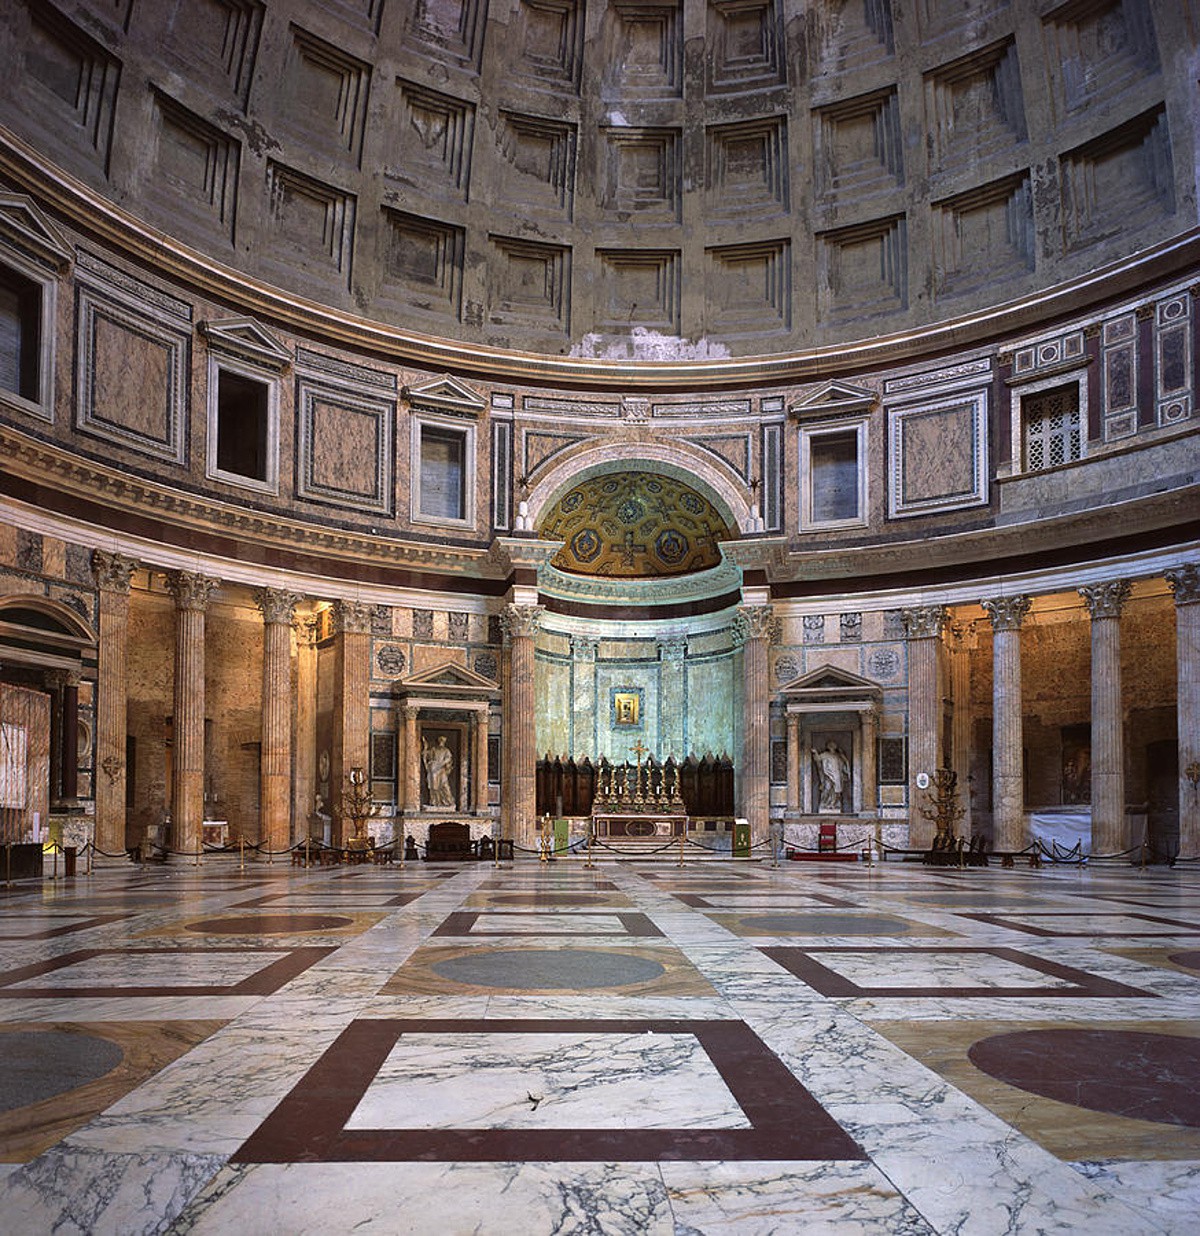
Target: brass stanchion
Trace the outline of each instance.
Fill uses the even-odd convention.
[[[53,855],[53,861],[52,880],[58,880],[58,848],[57,843],[51,842],[51,851]]]
[[[269,838],[267,844],[268,865],[273,865],[273,852],[270,847],[270,843]]]
[[[685,864],[684,849],[685,849],[687,828],[687,821],[685,820],[681,823],[680,838],[680,843],[678,863],[677,865],[682,868]]]
[[[549,817],[547,812],[542,819],[539,840],[539,861],[546,864],[549,860],[548,837],[549,837],[548,826]]]
[[[310,867],[311,861],[311,836],[306,833],[305,844],[305,866],[306,870]]]
[[[587,849],[587,856],[585,864],[585,869],[594,869],[595,865],[593,861],[594,829],[594,820],[589,818],[588,826]]]
[[[399,820],[399,837],[397,841],[399,857],[399,868],[402,870],[406,869],[405,842],[405,823],[402,815]]]
[[[240,864],[240,871],[244,873],[245,857],[245,843],[244,836],[239,836]]]

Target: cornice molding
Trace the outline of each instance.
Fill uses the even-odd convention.
[[[633,391],[707,390],[736,384],[747,386],[814,381],[868,367],[896,366],[950,348],[960,349],[1011,334],[1026,332],[1053,318],[1079,312],[1200,264],[1200,228],[1194,228],[1126,258],[1016,301],[900,332],[785,354],[704,361],[614,361],[540,355],[433,337],[370,321],[287,292],[217,262],[138,219],[57,166],[6,127],[0,126],[0,174],[78,227],[164,277],[180,280],[198,294],[226,301],[244,314],[264,317],[281,326],[354,349],[365,349],[394,361],[514,383],[557,383],[568,387]]]

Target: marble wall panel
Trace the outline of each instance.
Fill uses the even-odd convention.
[[[894,517],[979,505],[988,499],[987,419],[987,392],[983,390],[887,411],[890,437],[889,516]]]
[[[394,506],[394,462],[393,429],[396,411],[395,402],[325,386],[302,376],[297,384],[298,428],[297,495],[306,500],[390,514]]]

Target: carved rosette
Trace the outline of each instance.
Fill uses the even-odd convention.
[[[1093,620],[1107,618],[1118,619],[1131,592],[1130,580],[1114,580],[1082,587],[1077,590],[1083,599]]]
[[[936,639],[940,637],[949,619],[948,610],[944,606],[936,605],[901,610],[901,619],[908,639]]]
[[[371,634],[373,606],[358,602],[343,600],[337,600],[333,606],[333,629],[336,634]]]
[[[302,598],[299,594],[284,590],[264,587],[254,589],[254,601],[262,614],[265,624],[290,625],[293,621],[295,607]]]
[[[539,629],[542,616],[545,612],[544,607],[510,604],[505,606],[500,616],[502,630],[505,641],[510,642],[518,637],[533,638]]]
[[[1190,563],[1165,573],[1165,578],[1173,594],[1177,606],[1200,603],[1200,565]]]
[[[775,617],[773,607],[769,605],[744,605],[738,607],[733,626],[733,636],[736,645],[740,646],[751,640],[777,641],[779,634],[779,622]]]
[[[166,576],[167,589],[173,597],[178,610],[204,611],[208,606],[212,593],[219,583],[217,579],[186,571],[169,571]]]
[[[136,559],[126,555],[97,549],[92,553],[92,569],[97,587],[101,590],[122,593],[129,593],[131,577],[138,564]]]
[[[980,604],[987,614],[994,631],[1014,631],[1019,630],[1032,604],[1032,599],[1027,595],[1021,595],[980,600]]]

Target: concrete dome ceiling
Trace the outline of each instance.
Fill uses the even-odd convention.
[[[711,569],[722,561],[718,543],[735,535],[712,504],[693,489],[672,477],[641,471],[600,475],[590,479],[569,491],[551,509],[538,530],[542,538],[565,542],[551,564],[565,572],[595,576],[641,578],[679,575]]]

